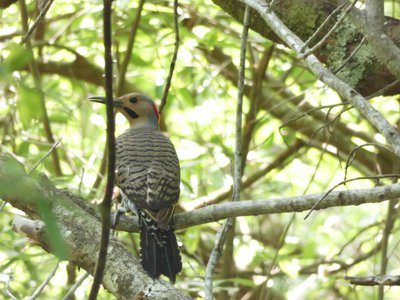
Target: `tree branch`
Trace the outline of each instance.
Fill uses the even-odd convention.
[[[45,96],[41,84],[41,78],[37,61],[36,61],[35,57],[28,32],[28,13],[26,4],[24,0],[19,0],[20,8],[21,19],[23,30],[25,36],[21,43],[26,43],[27,50],[32,54],[32,59],[29,63],[29,68],[32,75],[34,81],[34,85],[36,90],[39,95],[41,109],[43,114],[43,125],[46,136],[49,143],[53,145],[55,142],[52,131],[45,101]],[[63,176],[62,172],[59,155],[57,149],[54,149],[51,154],[55,174],[58,176]],[[49,4],[48,8],[51,6]]]
[[[175,221],[177,229],[218,221],[230,217],[251,216],[271,214],[308,211],[311,207],[325,195],[325,193],[320,194],[313,194],[302,196],[298,196],[283,198],[277,198],[261,200],[250,200],[212,205],[189,212],[180,213],[175,216]],[[377,203],[396,198],[400,196],[400,183],[390,185],[364,189],[345,190],[330,193],[315,209],[317,210],[340,206],[340,207],[358,205],[369,203]]]
[[[374,276],[367,276],[363,277],[349,276],[345,276],[345,279],[349,281],[350,283],[355,285],[372,286],[376,285],[383,286],[399,286],[400,284],[400,276],[382,275],[378,275]]]
[[[277,1],[273,10],[295,34],[305,41],[313,34],[337,7],[344,2],[349,3],[351,1],[329,0],[303,0],[300,7],[298,1]],[[354,57],[359,64],[349,65],[343,70],[352,76],[356,74],[361,76],[354,84],[354,88],[361,94],[365,96],[372,94],[381,89],[395,80],[395,76],[390,72],[385,64],[383,64],[370,53],[367,61],[361,52]],[[336,32],[331,38],[329,42],[329,47],[324,47],[315,53],[322,63],[326,65],[329,69],[335,69],[342,59],[337,57],[337,51],[344,53],[349,53],[361,39],[366,28],[365,24],[355,27],[351,23],[355,21],[352,18],[351,21],[346,20],[344,26],[356,39],[347,40],[340,32]],[[280,44],[287,44],[271,30],[262,19],[255,13],[251,13],[250,28],[273,42]],[[212,0],[215,3],[239,22],[243,21],[244,7],[238,0]],[[387,23],[385,27],[388,35],[393,41],[398,41],[400,36],[399,28],[400,24],[399,20],[392,18],[384,18]],[[386,90],[386,95],[395,95],[399,93],[400,89],[400,84],[396,84],[391,90]],[[318,38],[322,38],[326,33],[329,27],[333,26],[335,20],[331,20],[318,35]],[[364,21],[364,14],[360,14],[360,18]],[[350,14],[356,9],[354,7]],[[364,68],[368,65],[367,69]]]
[[[116,90],[117,90],[116,95],[119,96],[121,95],[125,85],[126,78],[125,78],[128,67],[129,62],[131,58],[137,31],[139,27],[142,12],[145,0],[140,0],[137,7],[136,12],[135,18],[132,24],[127,45],[127,49],[118,75],[118,78]]]
[[[314,210],[319,210],[333,207],[356,206],[369,203],[378,203],[389,200],[396,199],[400,196],[400,183],[395,184],[364,189],[345,190],[332,192],[327,195],[323,193],[281,198],[275,198],[259,200],[243,200],[237,203],[224,203],[211,205],[191,211],[181,213],[174,215],[174,220],[177,230],[219,221],[230,217],[253,216],[271,214],[298,212],[309,211],[322,197],[327,196],[318,205]],[[138,232],[137,218],[130,216],[121,216],[120,221],[116,229],[121,231]]]
[[[281,121],[285,122],[295,116],[304,113],[309,117],[287,124],[291,129],[302,134],[307,137],[313,136],[310,145],[320,150],[327,141],[325,131],[317,131],[328,122],[332,122],[333,118],[319,108],[312,105],[304,99],[303,95],[295,95],[286,87],[282,80],[266,75],[265,79],[269,84],[263,86],[260,102],[260,108],[265,110],[274,117]],[[350,128],[343,122],[339,121],[335,123],[333,135],[340,137],[329,143],[339,150],[334,154],[344,160],[346,160],[348,155],[356,145],[350,137],[355,135],[366,142],[378,142],[373,138],[364,132],[357,131]],[[364,149],[359,149],[362,151],[357,154],[356,161],[357,168],[366,174],[375,174],[377,161],[382,168],[382,173],[387,173],[392,172],[393,163],[398,160],[398,157],[388,151],[381,151],[376,155]],[[207,54],[206,57],[212,64],[221,65],[227,65],[220,73],[234,84],[237,84],[237,70],[230,57],[224,54],[220,48],[216,47],[211,52],[204,48],[200,49]],[[250,89],[247,85],[245,91],[247,96],[251,98]],[[212,199],[215,197],[204,197],[204,199]]]
[[[231,202],[236,202],[240,201],[241,189],[242,167],[242,123],[243,105],[245,73],[246,56],[247,40],[248,36],[250,8],[246,6],[243,23],[240,53],[240,60],[238,84],[238,92],[236,112],[235,139],[234,157],[233,184],[232,188],[233,190]],[[214,247],[211,252],[206,268],[205,285],[206,285],[205,292],[205,299],[210,300],[214,299],[213,288],[213,274],[217,263],[222,253],[225,241],[228,233],[233,228],[235,218],[229,217],[224,224],[219,230],[215,242]]]
[[[93,274],[98,251],[100,218],[97,208],[69,192],[57,189],[45,178],[35,180],[31,177],[26,177],[21,165],[15,160],[0,158],[0,197],[15,207],[25,212],[33,219],[40,219],[38,201],[49,201],[52,212],[57,220],[62,235],[68,247],[67,259]],[[140,266],[139,261],[132,257],[131,253],[116,239],[111,238],[108,257],[103,280],[104,287],[119,298],[126,299],[147,292],[152,286],[152,293],[162,299],[188,299],[166,282],[150,279]],[[308,211],[326,193],[302,196],[272,199],[232,202],[209,206],[190,212],[181,213],[174,216],[177,229],[218,221],[229,217],[250,216],[291,212]],[[332,192],[320,203],[316,209],[325,209],[329,207],[359,205],[367,203],[377,203],[400,197],[400,183],[372,188]],[[44,233],[43,222],[33,221],[32,225],[25,225],[21,230],[25,232],[43,248],[47,251],[52,251]],[[137,231],[137,218],[125,217],[120,220],[118,229],[130,231]]]
[[[113,66],[112,57],[112,29],[111,25],[112,7],[112,0],[103,0],[103,30],[105,69],[105,83],[106,101],[107,123],[107,142],[108,152],[107,179],[106,189],[103,200],[99,207],[102,219],[101,226],[102,229],[101,234],[100,249],[93,282],[89,297],[90,300],[96,300],[106,265],[111,225],[110,217],[111,213],[112,198],[115,178],[115,162],[116,158],[115,149],[115,127],[114,116],[113,93],[113,74],[112,70]]]
[[[277,154],[274,160],[269,163],[259,167],[259,169],[253,173],[249,175],[242,180],[241,187],[242,189],[246,189],[265,176],[273,170],[284,167],[291,159],[293,157],[298,153],[300,149],[307,144],[301,139],[297,139],[290,147]],[[198,208],[218,203],[226,199],[231,196],[233,190],[232,186],[227,186],[229,187],[224,187],[214,192],[209,195],[192,201],[188,203],[183,204],[183,206],[186,210],[191,211]]]
[[[386,65],[393,75],[395,75],[397,79],[400,79],[400,49],[396,45],[387,35],[384,30],[384,1],[380,0],[366,0],[365,7],[365,28],[364,32],[370,45],[372,46],[376,56],[377,56],[382,63]]]
[[[25,34],[21,41],[21,44],[24,44],[30,37],[34,31],[37,27],[39,23],[45,16],[45,15],[49,9],[53,2],[53,0],[48,0],[45,4],[44,8],[42,9],[41,10],[37,18],[34,23]]]
[[[342,97],[354,106],[366,119],[371,124],[385,137],[387,142],[390,144],[395,154],[400,158],[400,133],[385,119],[381,113],[377,110],[362,96],[355,90],[347,84],[335,76],[332,72],[325,68],[319,60],[314,55],[310,55],[304,59],[304,61],[308,68],[323,82],[328,86],[333,89]],[[272,30],[291,48],[299,54],[304,44],[299,37],[296,36],[271,10],[266,10],[267,4],[262,0],[239,0],[256,10]]]
[[[301,56],[302,59],[313,53],[317,50],[322,47],[323,43],[324,45],[328,39],[336,30],[342,23],[345,18],[357,2],[357,0],[354,0],[346,9],[334,25],[320,41],[319,42],[304,53]],[[301,52],[308,46],[306,42],[299,51]],[[314,33],[315,34],[316,34],[318,30]]]
[[[179,29],[178,18],[178,0],[174,0],[174,16],[173,14],[174,22],[174,27],[175,39],[174,50],[170,65],[168,76],[166,80],[166,84],[165,85],[163,94],[160,105],[159,106],[159,110],[160,114],[162,113],[167,101],[167,99],[174,71],[178,53],[179,49],[180,39]]]
[[[50,203],[51,212],[55,218],[64,242],[67,246],[67,260],[93,274],[95,269],[99,251],[100,235],[99,229],[101,225],[99,213],[96,206],[89,204],[71,193],[66,191],[57,189],[45,178],[34,179],[25,175],[21,165],[14,160],[5,159],[0,156],[0,196],[15,207],[27,213],[30,218],[37,219],[32,221],[27,219],[23,222],[16,219],[13,226],[16,226],[44,249],[49,252],[54,253],[51,244],[51,238],[46,234],[47,228],[40,219],[39,203],[44,201]],[[111,238],[108,250],[107,260],[102,281],[103,286],[118,299],[137,299],[146,296],[152,299],[191,299],[165,281],[151,279],[142,268],[138,259],[133,257],[126,247],[115,238]]]

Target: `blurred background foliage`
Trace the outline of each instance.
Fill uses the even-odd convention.
[[[103,95],[102,1],[55,1],[31,38],[31,48],[19,44],[24,32],[19,3],[0,10],[0,152],[14,156],[23,164],[28,172],[40,161],[57,141],[61,140],[58,148],[36,168],[36,172],[43,172],[59,187],[70,190],[91,202],[101,199],[104,191],[105,109],[86,101],[90,95]],[[299,62],[291,51],[250,31],[247,60],[243,150],[245,157],[243,199],[264,199],[323,192],[344,178],[346,160],[351,150],[367,142],[383,142],[382,137],[354,110],[343,104],[335,92],[325,87]],[[361,276],[379,273],[382,257],[383,232],[390,213],[398,214],[397,204],[382,203],[331,209],[315,212],[304,222],[304,214],[283,214],[238,218],[217,268],[214,285],[217,299],[373,299],[377,294],[377,287],[351,287],[343,278],[344,274]],[[241,25],[209,0],[179,2],[181,45],[167,105],[162,114],[162,129],[168,133],[177,149],[182,169],[182,188],[179,211],[190,210],[212,203],[229,201],[232,181],[232,165]],[[157,99],[161,99],[174,47],[173,12],[171,1],[148,1],[144,4],[123,87],[117,84],[125,56],[131,28],[137,11],[138,1],[120,0],[114,2],[113,28],[116,89],[120,93],[138,91]],[[0,286],[2,297],[8,298],[7,289],[19,299],[29,296],[46,278],[57,263],[57,257],[29,243],[27,239],[11,231],[12,216],[23,213],[8,205],[1,210],[0,227]],[[203,295],[205,266],[220,224],[213,223],[178,231],[185,266],[175,286],[200,299]],[[357,153],[346,177],[394,173],[395,160],[389,152],[370,146]],[[61,299],[71,285],[83,272],[63,262],[39,299]],[[387,274],[400,274],[400,267],[397,245],[400,241],[399,224],[393,222],[389,229],[387,254],[388,258]],[[399,96],[373,98],[371,102],[392,124],[399,123]],[[138,243],[136,234],[121,233],[117,235],[137,255]],[[39,12],[35,1],[26,1],[28,24],[32,24]],[[400,18],[400,7],[397,1],[386,1],[386,14],[395,18]],[[87,298],[91,282],[88,278],[76,292],[76,299]],[[375,186],[376,181],[357,181],[346,185],[349,189]],[[121,115],[116,115],[117,134],[122,133],[128,125]],[[387,299],[395,299],[399,288],[386,289]],[[103,290],[98,299],[112,299],[111,295]]]

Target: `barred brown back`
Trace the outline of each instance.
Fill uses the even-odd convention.
[[[180,168],[175,149],[170,140],[157,129],[140,127],[130,129],[117,138],[116,156],[117,184],[123,192],[123,206],[131,211],[136,211],[139,217],[141,264],[151,277],[157,277],[163,274],[170,278],[171,282],[175,282],[176,274],[180,272],[182,268],[181,258],[174,232],[174,227],[171,219],[180,191]]]
[[[174,147],[168,138],[157,129],[147,128],[134,128],[127,131],[117,138],[116,162],[117,178],[117,184],[128,198],[133,200],[139,208],[148,210],[154,212],[164,209],[171,208],[178,201],[180,190],[179,186],[180,182],[180,171],[179,162]],[[128,209],[133,210],[134,208],[127,206]]]

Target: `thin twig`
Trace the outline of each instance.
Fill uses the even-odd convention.
[[[354,160],[356,152],[360,149],[365,147],[368,146],[373,146],[381,148],[386,150],[390,152],[393,152],[389,148],[377,143],[366,143],[356,147],[352,150],[348,156],[345,167],[344,181],[347,177],[347,173],[348,169]]]
[[[400,83],[400,79],[397,79],[391,83],[387,85],[383,88],[376,92],[366,97],[367,100],[369,100],[376,97],[383,95],[384,95],[384,93],[394,87]]]
[[[317,207],[319,203],[325,199],[331,192],[339,186],[342,185],[346,184],[348,182],[352,182],[352,181],[368,179],[377,180],[387,178],[400,178],[400,174],[385,174],[383,175],[367,176],[363,176],[344,180],[340,182],[330,189],[313,205],[310,210],[305,217],[304,220],[306,220],[313,211]]]
[[[102,157],[99,169],[95,180],[90,192],[89,196],[94,196],[102,181],[105,176],[104,176],[106,171],[107,161],[107,147],[108,149],[107,143],[104,147],[102,154]]]
[[[254,83],[253,87],[249,96],[250,106],[245,116],[245,119],[243,127],[242,142],[242,174],[246,166],[245,162],[246,162],[250,146],[250,142],[255,131],[256,127],[258,123],[257,116],[261,100],[262,89],[266,71],[268,67],[270,61],[274,52],[275,46],[271,45],[268,50],[264,52],[252,76],[252,79]]]
[[[330,13],[330,14],[323,22],[319,27],[305,42],[303,46],[300,51],[301,52],[305,51],[304,50],[311,42],[322,30],[329,21],[344,7],[347,3],[346,0]]]
[[[395,214],[396,216],[395,209],[396,204],[397,206],[398,200],[390,200],[388,204],[387,211],[386,221],[384,225],[385,226],[382,235],[382,244],[381,257],[380,274],[386,274],[387,269],[388,257],[388,251],[389,241],[394,225],[396,219]],[[383,286],[379,286],[378,291],[378,300],[383,300],[384,298],[384,290]]]
[[[277,0],[271,0],[269,4],[269,8],[272,9],[275,4]]]
[[[78,196],[81,197],[81,192],[83,183],[83,179],[85,174],[85,168],[82,168],[81,172],[79,185],[78,188]]]
[[[32,57],[29,63],[29,68],[33,78],[34,84],[36,90],[39,94],[40,100],[40,107],[42,111],[43,115],[43,125],[47,140],[50,144],[54,144],[55,142],[50,124],[46,106],[45,101],[45,97],[41,85],[41,78],[38,66],[36,62],[29,35],[28,35],[25,42],[26,46]],[[24,0],[19,0],[21,19],[24,34],[27,33],[29,29],[28,26],[28,13],[26,4]],[[54,170],[56,176],[62,176],[62,171],[61,169],[59,156],[57,150],[52,152],[52,159]]]
[[[57,261],[57,263],[49,275],[46,279],[35,291],[32,295],[32,296],[27,299],[32,300],[33,300],[37,298],[42,292],[46,286],[54,276],[59,266],[59,261]]]
[[[62,300],[66,300],[69,299],[70,295],[71,297],[77,289],[84,281],[90,274],[91,273],[87,272],[71,287],[65,295]]]
[[[61,142],[62,138],[61,138],[54,144],[53,144],[49,151],[46,154],[46,155],[41,158],[27,174],[27,176],[30,176],[37,167],[54,151],[60,142]]]
[[[179,27],[178,20],[178,0],[174,0],[174,22],[175,40],[174,51],[170,66],[169,73],[166,82],[162,99],[159,108],[160,115],[161,114],[166,104],[169,91],[174,71],[178,53],[180,41]]]
[[[382,242],[380,241],[375,244],[373,248],[367,252],[362,253],[353,259],[349,262],[344,262],[340,260],[336,259],[329,259],[325,260],[325,259],[315,262],[307,266],[301,268],[298,272],[298,274],[315,274],[320,270],[321,266],[330,265],[336,265],[335,267],[329,270],[326,269],[326,274],[337,274],[344,271],[349,269],[362,262],[366,261],[373,256],[375,256],[380,250],[382,246]],[[367,240],[370,241],[370,238]]]
[[[310,55],[304,58],[304,62],[307,67],[311,71],[323,82],[329,87],[333,89],[342,97],[355,107],[365,118],[373,126],[384,136],[386,140],[391,146],[395,154],[400,157],[400,132],[376,109],[360,94],[353,88],[337,77],[322,64],[315,55]],[[262,18],[275,34],[279,37],[291,48],[296,51],[298,55],[303,43],[301,39],[291,31],[288,28],[277,16],[273,11],[266,11],[263,5],[266,1],[262,0],[240,0],[240,2],[248,5],[259,13]]]
[[[281,132],[282,129],[292,123],[295,122],[304,117],[310,116],[310,113],[321,110],[327,108],[331,109],[336,107],[346,105],[346,103],[341,102],[334,104],[321,106],[310,109],[292,118],[285,122],[281,125],[280,126],[278,130]]]
[[[280,251],[283,247],[290,228],[294,223],[296,216],[294,212],[286,226],[284,231],[280,237],[280,241],[273,258],[266,273],[268,278],[264,281],[266,286],[268,282],[271,278],[272,276],[272,271],[277,264],[278,262],[278,256]],[[319,168],[320,164],[322,161],[326,149],[324,147],[324,151],[321,154],[318,162],[314,170],[313,174],[310,178],[306,187],[303,192],[303,195],[306,195],[311,185],[314,181],[315,176]],[[266,292],[265,298],[268,298],[269,289]]]
[[[13,272],[11,269],[9,276],[9,277],[6,283],[5,291],[7,295],[8,296],[12,299],[14,300],[18,300],[12,293],[9,288],[10,282],[12,281],[13,277]]]
[[[278,246],[270,263],[267,271],[266,274],[267,277],[265,281],[265,285],[267,285],[268,281],[270,281],[272,276],[272,272],[274,268],[274,267],[278,265],[278,259],[279,253],[282,249],[285,243],[286,238],[288,234],[289,230],[295,221],[296,215],[297,214],[293,213],[283,232],[280,237],[280,240]],[[268,297],[269,290],[267,290],[264,299],[269,299],[274,297]]]
[[[359,229],[358,230],[349,240],[347,240],[345,244],[343,244],[339,251],[338,251],[334,257],[339,257],[343,254],[344,250],[354,242],[355,242],[358,237],[362,235],[360,234],[365,234],[367,231],[368,230],[374,227],[380,226],[381,223],[379,222],[375,222]],[[370,240],[370,236],[366,239]],[[360,249],[360,247],[356,247],[356,249]],[[360,242],[363,243],[363,241]]]
[[[24,44],[29,38],[37,27],[39,23],[44,17],[49,9],[53,2],[53,0],[47,0],[47,2],[45,6],[40,12],[34,23],[26,33],[22,39],[20,44]]]
[[[300,139],[296,139],[290,147],[279,153],[274,160],[269,163],[265,165],[260,167],[259,169],[242,180],[241,186],[242,190],[251,186],[260,179],[265,177],[268,173],[275,169],[286,165],[292,156],[299,152],[300,149],[306,145],[304,141]],[[232,195],[233,186],[222,188],[212,193],[208,196],[193,201],[189,204],[184,206],[185,210],[190,211],[202,207],[218,203],[228,198]]]
[[[240,60],[238,84],[238,95],[236,113],[235,147],[234,156],[234,164],[233,187],[232,202],[240,201],[240,194],[242,171],[242,125],[243,103],[244,89],[245,73],[246,53],[250,13],[250,8],[246,5],[244,16],[240,54]],[[227,234],[232,227],[233,226],[234,218],[228,218],[218,233],[213,249],[206,267],[205,284],[205,299],[210,300],[214,299],[213,290],[213,274],[218,260],[222,253]]]
[[[123,91],[124,90],[125,78],[129,62],[130,61],[133,49],[137,31],[140,23],[141,15],[143,8],[145,0],[140,0],[138,6],[136,10],[136,15],[131,28],[126,52],[121,67],[121,69],[118,75],[118,80],[116,90],[116,95],[119,96]]]
[[[311,54],[321,47],[332,34],[339,26],[343,21],[348,14],[349,14],[351,10],[357,2],[359,0],[354,0],[347,8],[335,24],[321,40],[315,45],[310,49],[301,55],[300,58],[303,59]]]
[[[63,34],[67,29],[67,28],[71,26],[74,21],[83,15],[90,13],[88,12],[93,8],[89,7],[87,7],[80,10],[66,15],[66,16],[70,18],[67,20],[65,24],[58,28],[57,27],[57,31],[53,34],[53,36],[48,39],[48,44],[52,45],[56,43],[58,39],[63,36]]]
[[[213,249],[208,260],[205,272],[205,300],[210,300],[214,299],[213,290],[213,274],[217,263],[219,258],[222,253],[223,247],[227,234],[230,229],[232,225],[230,219],[227,219],[217,234]]]
[[[366,39],[365,35],[357,46],[352,52],[340,66],[334,70],[333,71],[334,74],[338,73],[351,59],[359,50],[366,40]]]
[[[2,212],[2,211],[6,205],[8,203],[5,201],[1,204],[0,208],[0,212]]]
[[[105,51],[104,55],[105,59],[105,80],[106,102],[107,128],[108,162],[107,175],[108,173],[106,191],[102,202],[100,205],[100,209],[102,220],[102,230],[99,254],[92,286],[89,297],[90,300],[95,300],[97,296],[103,276],[106,260],[110,234],[111,222],[110,216],[111,212],[112,199],[115,177],[115,127],[113,101],[113,84],[112,61],[112,29],[111,25],[112,7],[112,0],[103,0],[103,31],[104,47]]]

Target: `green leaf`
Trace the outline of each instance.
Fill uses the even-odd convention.
[[[31,52],[21,46],[17,44],[13,44],[8,48],[9,52],[9,56],[5,59],[4,64],[9,71],[17,70],[21,69],[26,66],[31,59],[32,59],[32,55]]]
[[[73,117],[71,114],[67,114],[66,112],[58,112],[58,113],[50,115],[49,117],[49,121],[52,123],[63,123],[61,124],[67,123],[68,120]]]
[[[17,110],[19,114],[20,119],[24,128],[26,129],[30,127],[34,121],[40,120],[39,121],[43,119],[43,112],[41,106],[41,96],[39,92],[35,90],[24,85],[19,85],[18,90],[19,100],[17,103]]]
[[[56,219],[54,215],[51,210],[50,202],[46,199],[41,199],[37,199],[38,208],[42,218],[46,225],[46,233],[49,243],[50,248],[54,251],[52,251],[59,259],[65,259],[68,253],[68,249],[63,239]]]

